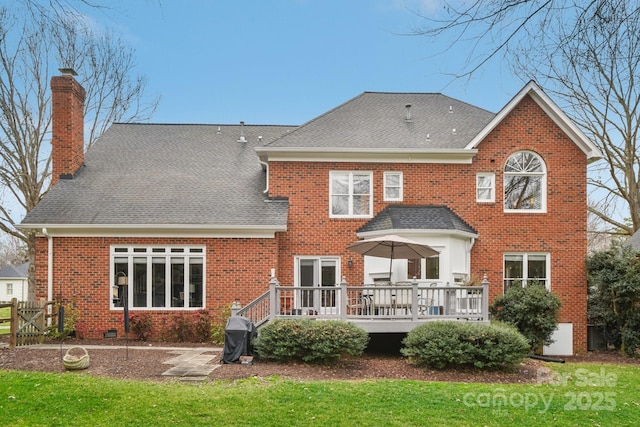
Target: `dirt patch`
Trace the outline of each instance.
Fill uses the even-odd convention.
[[[544,380],[549,373],[546,363],[529,358],[511,372],[486,371],[473,369],[439,370],[425,370],[411,365],[400,355],[366,354],[358,358],[343,361],[327,366],[321,366],[298,363],[282,364],[255,359],[252,365],[223,364],[209,374],[209,380],[234,380],[252,377],[266,378],[272,376],[300,381],[318,380],[407,379],[411,380],[492,383],[535,383]],[[99,349],[89,348],[90,367],[82,371],[91,375],[125,379],[160,381],[176,380],[172,377],[161,376],[163,372],[172,367],[164,362],[174,358],[181,347],[203,347],[209,349],[204,352],[215,356],[211,364],[221,364],[221,351],[202,344],[170,343],[144,343],[131,341],[127,344],[124,340],[110,340],[90,341],[66,341],[64,346],[75,345],[89,346],[94,345],[108,346]],[[65,372],[61,359],[66,351],[54,345],[45,349],[29,347],[13,348],[0,348],[0,369],[51,372]],[[614,353],[604,352],[591,352],[584,355],[564,358],[565,362],[614,363],[640,364],[640,360],[626,358]]]

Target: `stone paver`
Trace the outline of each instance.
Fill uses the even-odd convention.
[[[209,353],[213,350],[209,349],[194,348],[196,349],[170,351],[178,356],[162,363],[166,364],[176,365],[162,373],[163,376],[172,376],[177,377],[182,380],[191,381],[204,381],[210,373],[222,365],[208,363],[220,356],[217,354],[202,354]]]

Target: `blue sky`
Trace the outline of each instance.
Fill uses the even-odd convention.
[[[244,120],[247,124],[302,124],[365,91],[416,92],[439,92],[496,112],[526,84],[501,69],[499,60],[469,79],[454,80],[447,74],[459,71],[468,53],[460,50],[447,50],[447,43],[435,44],[423,37],[406,35],[425,23],[415,12],[431,15],[441,7],[440,0],[131,0],[113,0],[114,9],[102,13],[90,12],[91,16],[115,29],[136,51],[137,72],[148,77],[148,94],[161,96],[160,104],[151,121],[167,123],[237,123]]]

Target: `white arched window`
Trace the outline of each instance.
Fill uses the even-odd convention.
[[[546,211],[546,169],[542,158],[535,153],[528,151],[520,151],[511,155],[506,162],[504,169],[504,207],[505,211],[538,211],[542,212]]]

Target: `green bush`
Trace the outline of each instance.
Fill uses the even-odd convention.
[[[543,346],[553,343],[551,337],[557,325],[561,303],[559,297],[547,290],[545,286],[537,283],[531,283],[526,286],[514,286],[502,295],[498,296],[490,307],[490,312],[494,319],[515,326],[528,340],[532,351],[540,352]]]
[[[275,320],[260,329],[258,338],[254,341],[254,348],[260,357],[279,361],[300,360],[307,362],[322,363],[327,363],[346,356],[360,356],[365,349],[369,339],[367,332],[363,329],[350,323],[341,321],[317,321],[309,319],[294,319],[290,320]]]
[[[479,368],[498,368],[507,369],[520,362],[529,354],[529,346],[527,340],[512,326],[497,322],[486,324],[438,321],[423,324],[410,331],[404,340],[401,352],[413,364],[424,367],[441,369],[449,367],[466,366],[473,366]]]
[[[604,330],[607,343],[613,344],[618,351],[631,355],[637,355],[640,348],[640,314],[638,308],[640,304],[640,253],[632,248],[624,245],[614,244],[610,249],[592,254],[587,260],[587,267],[589,276],[588,309],[588,321]]]
[[[226,325],[228,320],[231,315],[231,303],[222,309],[221,316],[221,321],[217,322],[213,322],[211,328],[211,339],[212,343],[217,344],[224,344],[225,336],[225,331]]]
[[[56,303],[53,307],[53,313],[55,313],[54,322],[52,322],[47,331],[47,335],[50,339],[57,340],[63,340],[70,336],[74,335],[76,331],[76,323],[78,319],[78,310],[74,307],[75,303],[64,304],[64,309],[63,330],[61,333],[58,328],[58,322],[59,320],[57,316],[59,312],[60,304]]]

